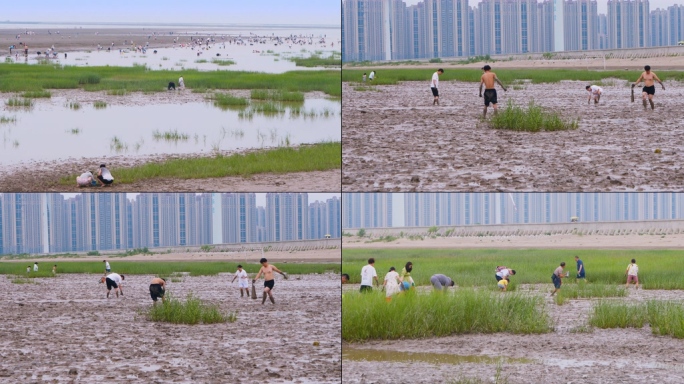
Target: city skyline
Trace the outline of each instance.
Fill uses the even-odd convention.
[[[323,202],[333,197],[338,197],[336,198],[341,199],[341,193],[325,192],[327,193],[307,193],[309,198],[310,202],[320,201]],[[255,193],[257,206],[265,206],[266,202],[266,193]],[[141,193],[125,193],[127,199],[134,200],[136,196]],[[68,197],[73,197],[82,193],[59,193],[62,195]],[[194,193],[197,195],[200,195],[204,193]]]
[[[87,20],[88,22],[155,23],[167,24],[172,23],[215,23],[226,24],[237,23],[241,25],[252,23],[260,25],[268,24],[283,25],[331,25],[338,26],[340,22],[340,12],[336,4],[330,1],[313,2],[302,0],[294,0],[286,2],[271,0],[256,2],[223,1],[211,0],[195,5],[180,0],[170,0],[162,2],[143,2],[128,0],[122,0],[115,2],[97,2],[82,0],[66,0],[58,2],[46,0],[37,0],[29,2],[17,2],[12,4],[12,10],[2,17],[0,21],[23,22],[65,22],[78,24],[78,20]]]
[[[255,193],[139,193],[132,199],[125,193],[87,193],[68,196],[57,193],[2,193],[0,197],[0,254],[72,252],[184,246],[301,240],[340,237],[340,200],[336,195],[324,201],[309,202],[307,193],[266,193],[266,206],[257,206]]]
[[[660,9],[666,8],[672,5],[679,4],[673,0],[649,0],[651,5],[651,9],[662,8]],[[607,13],[607,6],[608,0],[604,0],[602,1],[597,1],[598,12],[603,14]],[[408,5],[415,5],[424,0],[403,0]],[[472,2],[475,3],[479,3],[482,1],[480,0]]]
[[[577,216],[580,221],[618,221],[672,219],[684,219],[684,194],[668,192],[656,193],[546,193],[527,192],[519,193],[356,193],[351,200],[348,193],[343,193],[342,202],[343,228],[357,228],[447,225],[457,225],[522,223],[569,222],[572,216]],[[367,215],[360,218],[359,214]]]

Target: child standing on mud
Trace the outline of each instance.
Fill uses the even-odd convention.
[[[635,259],[631,259],[631,263],[628,266],[626,270],[625,274],[627,277],[627,279],[626,288],[628,288],[631,281],[635,283],[635,289],[638,289],[639,282],[638,281],[638,267],[635,261]]]
[[[562,279],[564,276],[563,272],[565,266],[565,262],[561,262],[559,267],[555,269],[555,270],[552,276],[552,281],[554,285],[555,289],[551,294],[552,297],[558,290],[560,290],[562,283]]]
[[[509,283],[508,278],[504,278],[504,279],[498,281],[497,283],[497,287],[503,292],[505,292]]]
[[[232,284],[238,278],[238,288],[240,289],[240,293],[241,297],[245,296],[249,298],[249,285],[248,276],[246,272],[239,264],[235,273],[234,278],[231,282]],[[242,293],[244,288],[244,294]]]

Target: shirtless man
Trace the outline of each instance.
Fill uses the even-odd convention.
[[[106,283],[107,287],[107,298],[109,298],[109,295],[112,288],[114,287],[117,299],[120,291],[123,297],[123,292],[122,287],[125,277],[124,275],[120,275],[116,273],[111,273],[101,278],[100,283]]]
[[[152,279],[149,289],[151,297],[155,305],[158,298],[161,298],[163,303],[165,300],[164,296],[165,292],[165,287],[166,279],[156,277]]]
[[[272,294],[272,291],[274,287],[274,277],[273,272],[276,272],[280,274],[286,279],[288,279],[284,272],[281,271],[276,267],[272,265],[269,265],[266,258],[261,258],[260,262],[262,266],[256,276],[252,282],[256,282],[263,272],[265,281],[264,282],[264,287],[262,299],[262,306],[265,302],[267,294],[272,303],[275,304],[274,298]]]
[[[494,112],[495,114],[497,111],[497,95],[495,87],[495,82],[499,84],[505,92],[507,90],[497,77],[495,73],[491,72],[491,68],[489,65],[485,65],[482,69],[484,70],[484,74],[481,77],[481,81],[479,91],[479,96],[482,97],[482,89],[483,85],[485,86],[483,118],[486,118],[487,109],[490,103],[493,104]]]
[[[652,110],[654,110],[654,106],[653,97],[655,93],[655,89],[654,80],[658,82],[661,86],[663,90],[666,90],[661,80],[657,76],[656,74],[650,71],[651,67],[647,64],[644,68],[645,70],[634,84],[632,84],[632,88],[636,87],[643,79],[644,85],[642,92],[642,100],[644,109],[648,108],[647,107],[647,97]]]

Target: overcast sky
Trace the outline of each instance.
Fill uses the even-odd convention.
[[[80,21],[97,22],[134,22],[167,23],[278,24],[341,25],[341,8],[338,0],[269,0],[253,1],[221,0],[207,0],[198,2],[174,0],[149,0],[145,1],[133,0],[104,1],[100,0],[33,0],[29,1],[8,1],[1,7],[0,21],[76,22]]]
[[[677,0],[649,0],[649,6],[650,10],[654,10],[658,8],[666,9],[668,7],[677,3],[681,2]],[[598,12],[603,14],[607,13],[607,0],[597,0]],[[420,0],[404,0],[407,5],[413,5],[417,4]],[[470,0],[468,4],[471,6],[475,6],[481,2],[480,0]],[[542,2],[544,0],[538,0],[538,2]]]

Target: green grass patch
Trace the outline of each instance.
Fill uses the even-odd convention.
[[[187,296],[186,301],[181,301],[168,294],[166,300],[160,305],[154,305],[148,309],[147,316],[152,322],[166,322],[176,324],[188,324],[192,325],[199,324],[210,324],[230,322],[235,322],[237,318],[237,312],[227,313],[223,313],[217,305],[209,305],[191,294]]]
[[[124,96],[128,94],[128,91],[125,89],[111,89],[113,90],[108,90],[107,93],[108,95],[119,96]]]
[[[493,70],[505,86],[516,79],[530,79],[532,83],[557,83],[563,80],[583,81],[588,83],[592,83],[610,78],[624,80],[632,82],[638,78],[642,70],[625,71],[621,70],[610,70],[606,71],[598,70],[574,69],[498,69],[494,66]],[[368,68],[362,69],[345,68],[342,72],[342,81],[360,83],[363,73],[375,69],[377,77],[373,82],[374,85],[388,85],[403,81],[428,81],[435,71],[435,67],[417,68],[395,68],[379,66],[379,69],[371,66],[369,62]],[[454,69],[448,68],[440,77],[440,81],[458,81],[479,83],[482,73],[481,69]],[[662,80],[684,81],[684,71],[657,71],[658,77]],[[478,85],[474,83],[474,90]]]
[[[229,273],[234,273],[240,263],[248,273],[256,274],[261,267],[259,263],[235,262],[210,262],[204,261],[170,262],[132,261],[118,260],[109,256],[104,257],[110,262],[113,271],[125,275],[147,275],[170,276],[175,272],[187,272],[192,276],[214,276],[224,272]],[[51,269],[53,264],[58,264],[58,274],[81,273],[103,274],[104,266],[101,259],[89,261],[64,261],[58,262],[46,261],[44,266],[38,273],[31,271],[28,277],[52,277]],[[320,274],[330,272],[339,273],[340,269],[339,263],[275,263],[279,268],[289,274]],[[18,262],[0,262],[0,274],[25,276],[27,264]]]
[[[342,339],[348,342],[356,342],[368,340],[437,337],[459,334],[505,332],[519,334],[536,334],[550,332],[550,318],[543,310],[543,298],[526,296],[514,293],[504,295],[487,291],[468,289],[459,289],[443,293],[434,291],[428,294],[422,294],[411,291],[394,296],[390,302],[386,302],[384,293],[377,291],[365,294],[354,292],[345,293],[342,302]]]
[[[221,66],[226,66],[235,65],[236,63],[235,61],[231,60],[212,59],[212,63]]]
[[[104,101],[95,101],[94,104],[93,103],[95,109],[103,109],[107,107],[107,103]]]
[[[52,94],[48,91],[44,90],[40,90],[38,91],[29,91],[22,93],[21,97],[28,98],[50,98]]]
[[[620,297],[626,297],[627,292],[623,285],[611,285],[587,283],[580,279],[577,284],[571,284],[564,283],[560,291],[558,291],[554,297],[555,304],[562,305],[569,299],[589,298]]]
[[[242,71],[231,71],[228,76],[226,71],[201,71],[189,69],[181,70],[163,70],[153,71],[143,66],[129,67],[83,67],[52,65],[32,65],[0,63],[0,92],[14,92],[37,91],[45,89],[70,89],[81,88],[88,91],[145,92],[164,92],[169,81],[183,75],[188,88],[221,89],[280,89],[292,92],[296,91],[303,92],[320,91],[332,96],[341,96],[340,70],[300,71],[292,71],[276,74]]]
[[[207,97],[208,99],[213,100],[213,104],[218,107],[245,107],[249,105],[249,101],[245,98],[236,97],[229,94],[221,93],[215,93]]]
[[[298,57],[291,58],[288,60],[295,62],[295,66],[312,67],[341,67],[341,55],[336,53],[332,53],[329,57],[323,57],[318,54],[314,54],[306,58]]]
[[[256,103],[251,105],[251,112],[258,113],[266,115],[277,115],[286,113],[286,108],[282,103],[276,102],[266,101],[268,102],[262,102]]]
[[[162,132],[156,129],[153,133],[154,140],[158,141],[162,140],[171,142],[186,141],[190,138],[188,134],[182,133],[177,130],[169,131]]]
[[[69,108],[73,110],[78,110],[81,108],[81,104],[78,102],[69,102],[65,105]]]
[[[679,272],[684,270],[684,261],[679,250],[625,250],[557,249],[420,249],[420,240],[416,240],[416,249],[342,249],[342,270],[351,276],[351,283],[360,283],[360,271],[370,257],[376,258],[375,266],[381,279],[392,265],[399,270],[410,260],[414,265],[412,276],[417,285],[430,285],[429,279],[433,274],[441,273],[454,278],[458,286],[496,286],[494,275],[496,266],[503,265],[516,270],[517,274],[510,279],[513,284],[548,284],[551,288],[551,276],[554,270],[562,261],[566,262],[566,271],[570,271],[570,278],[564,279],[562,291],[574,283],[575,269],[574,255],[580,256],[585,265],[588,285],[624,285],[626,281],[624,274],[631,259],[635,258],[639,267],[639,276],[640,288],[649,289],[684,289],[684,280]]]
[[[0,124],[6,124],[15,123],[16,121],[16,117],[14,116],[8,117],[4,116],[0,116]]]
[[[199,59],[194,61],[196,62],[194,63],[207,63],[207,60],[205,59]]]
[[[650,300],[644,303],[633,304],[629,303],[609,301],[605,300],[600,302],[595,305],[589,321],[590,325],[599,328],[642,328],[645,324],[649,324],[654,335],[669,336],[679,339],[684,338],[684,305],[680,302]]]
[[[290,92],[281,90],[252,89],[250,95],[251,99],[266,100],[271,100],[289,102],[304,102],[304,94],[301,92]]]
[[[578,128],[578,120],[565,120],[558,113],[545,111],[545,109],[531,100],[526,109],[515,104],[509,100],[505,108],[500,109],[498,113],[494,114],[489,122],[492,128],[531,132],[548,131],[573,130]]]
[[[16,98],[9,98],[5,103],[6,106],[11,107],[32,107],[34,102],[30,99],[26,98],[22,99]]]

